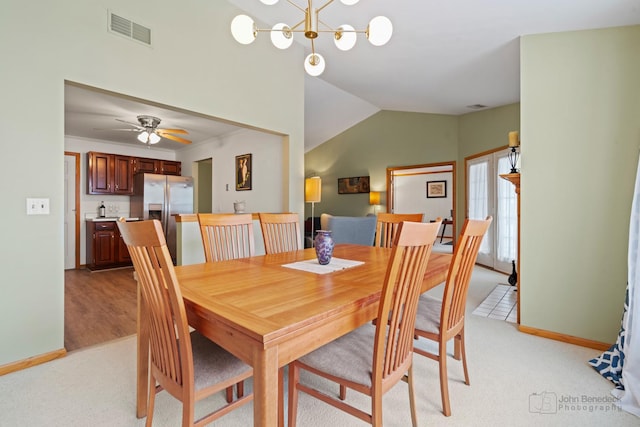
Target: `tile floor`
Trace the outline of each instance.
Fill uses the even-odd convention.
[[[516,323],[517,321],[517,309],[516,305],[517,295],[513,286],[498,284],[494,289],[476,309],[471,313],[483,317],[501,320],[505,320],[509,322]]]

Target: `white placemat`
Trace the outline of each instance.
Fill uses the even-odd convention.
[[[302,261],[288,264],[284,264],[283,267],[295,269],[320,274],[325,274],[349,268],[364,264],[364,262],[360,261],[342,259],[333,257],[328,265],[320,265],[317,259]]]

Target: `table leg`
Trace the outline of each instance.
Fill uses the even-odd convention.
[[[445,233],[446,225],[448,224],[444,223],[443,222],[442,228],[443,226],[442,232],[440,238],[440,242],[441,244]]]
[[[278,423],[278,367],[277,358],[278,356],[277,347],[266,349],[256,349],[254,356],[253,371],[254,369],[254,426],[276,426]]]
[[[147,411],[149,378],[149,333],[146,314],[146,309],[145,304],[142,298],[139,284],[138,283],[137,298],[138,303],[137,320],[137,387],[136,389],[137,393],[136,414],[137,418],[143,418],[147,415]]]

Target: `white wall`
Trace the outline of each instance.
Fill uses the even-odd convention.
[[[627,254],[630,213],[640,142],[640,26],[540,35],[523,37],[521,45],[521,263],[521,321],[523,325],[613,344],[619,330],[627,278]]]
[[[67,80],[254,127],[286,136],[286,182],[283,193],[288,210],[303,211],[303,192],[304,72],[300,64],[304,55],[302,47],[295,45],[287,51],[275,51],[266,37],[249,46],[240,46],[232,38],[228,25],[239,10],[224,1],[117,0],[103,1],[62,0],[55,2],[38,2],[36,14],[33,3],[17,0],[4,0],[0,18],[0,52],[3,58],[0,96],[0,138],[5,161],[0,171],[0,191],[3,197],[3,219],[0,230],[5,245],[0,246],[0,268],[2,272],[0,307],[0,366],[62,349],[64,334],[64,243],[63,229],[64,177],[64,84]],[[107,31],[107,8],[152,29],[153,48],[115,36]],[[26,216],[26,197],[50,198],[51,215]],[[278,100],[277,108],[267,108],[274,100]]]
[[[283,153],[285,144],[282,136],[246,129],[225,136],[218,139],[188,147],[178,151],[176,159],[182,161],[183,175],[191,175],[191,170],[193,163],[206,158],[212,158],[213,162],[212,173],[212,206],[213,212],[233,212],[233,202],[242,200],[246,201],[246,213],[265,212],[281,212],[287,210],[287,201],[283,191],[286,181],[283,171],[287,169]],[[235,156],[252,153],[252,190],[242,191],[235,191]]]
[[[453,177],[451,172],[445,173],[434,173],[403,175],[394,176],[394,192],[395,202],[394,213],[424,213],[424,221],[428,221],[438,217],[445,218],[450,218],[453,207],[453,199],[452,195],[453,191],[452,182]],[[446,181],[447,195],[445,198],[426,198],[426,181]]]

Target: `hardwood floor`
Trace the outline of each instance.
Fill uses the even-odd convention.
[[[96,272],[91,272],[86,269],[65,271],[65,303],[64,344],[67,351],[71,351],[131,335],[136,333],[136,315],[137,307],[136,284],[133,278],[133,267]]]

